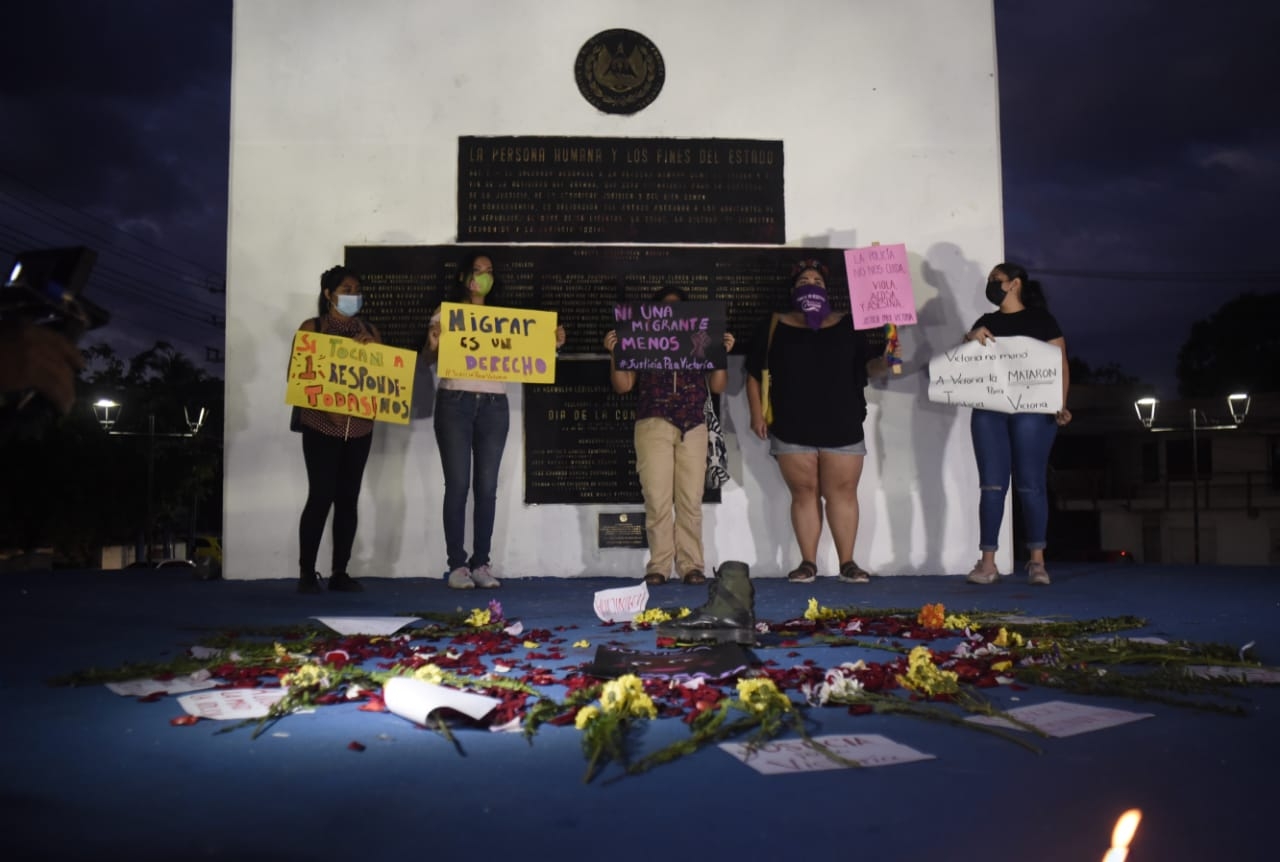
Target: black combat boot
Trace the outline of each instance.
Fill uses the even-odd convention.
[[[716,578],[708,583],[709,597],[707,603],[695,610],[687,617],[670,620],[659,625],[656,630],[657,635],[685,642],[703,641],[730,642],[746,645],[755,645],[754,588],[749,578],[748,564],[736,561],[727,561],[715,571]]]

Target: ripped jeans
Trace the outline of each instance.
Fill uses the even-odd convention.
[[[1028,413],[1008,414],[974,408],[971,419],[971,432],[979,476],[980,494],[979,509],[980,551],[996,551],[1011,474],[1021,504],[1027,549],[1045,549],[1049,508],[1046,479],[1049,456],[1058,428],[1054,415]]]

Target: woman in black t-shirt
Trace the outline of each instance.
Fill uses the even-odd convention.
[[[792,583],[812,583],[817,576],[816,557],[825,514],[839,558],[839,580],[851,583],[866,583],[871,576],[854,562],[853,554],[859,519],[857,491],[866,449],[862,425],[866,415],[864,390],[869,374],[882,375],[888,370],[883,356],[874,355],[863,333],[855,331],[848,313],[832,311],[825,289],[826,268],[817,261],[801,261],[793,270],[790,311],[773,315],[756,337],[747,364],[747,388],[752,430],[762,439],[768,439],[791,497],[790,518],[803,561],[787,577]],[[761,381],[766,368],[769,374],[773,424],[765,422]]]
[[[979,318],[964,339],[982,344],[1008,336],[1028,336],[1058,346],[1062,352],[1063,407],[1054,415],[1038,413],[1004,413],[974,408],[971,419],[971,431],[979,475],[980,493],[979,513],[981,558],[967,577],[969,583],[990,584],[1000,579],[994,558],[1011,474],[1020,499],[1030,560],[1025,564],[1030,585],[1047,585],[1051,582],[1044,563],[1048,515],[1046,476],[1049,456],[1058,428],[1071,422],[1071,413],[1066,408],[1069,377],[1065,341],[1057,322],[1049,312],[1042,288],[1019,266],[1001,262],[992,271],[986,286],[986,298],[999,308]]]

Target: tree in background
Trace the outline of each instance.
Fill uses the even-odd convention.
[[[0,451],[7,474],[6,493],[0,501],[0,547],[26,550],[53,545],[61,558],[76,565],[96,566],[101,548],[109,544],[133,544],[146,526],[148,445],[154,445],[153,535],[185,537],[194,532],[219,531],[221,519],[222,463],[221,423],[223,399],[222,381],[201,369],[167,343],[159,342],[125,363],[105,344],[85,349],[86,365],[79,381],[76,406],[69,415],[49,424],[40,434],[8,441]],[[115,429],[130,435],[110,436],[100,426],[90,405],[103,396],[123,404]],[[202,405],[209,411],[202,431],[192,439],[163,436],[187,432],[183,406],[194,415]],[[155,415],[155,440],[147,438],[148,419]]]
[[[1141,382],[1138,378],[1129,374],[1115,362],[1111,362],[1096,368],[1090,366],[1088,362],[1078,357],[1069,357],[1068,363],[1071,383],[1083,385],[1124,385],[1129,386],[1136,385]]]
[[[1179,351],[1177,369],[1180,395],[1185,398],[1200,397],[1216,397],[1234,391],[1254,393],[1280,391],[1280,329],[1275,322],[1280,319],[1280,293],[1261,294],[1247,293],[1226,303],[1210,316],[1193,324],[1190,335]]]

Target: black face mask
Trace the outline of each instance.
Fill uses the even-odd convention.
[[[1003,290],[1004,283],[998,280],[991,280],[986,283],[985,295],[989,302],[997,306],[1001,305],[1007,293]]]

